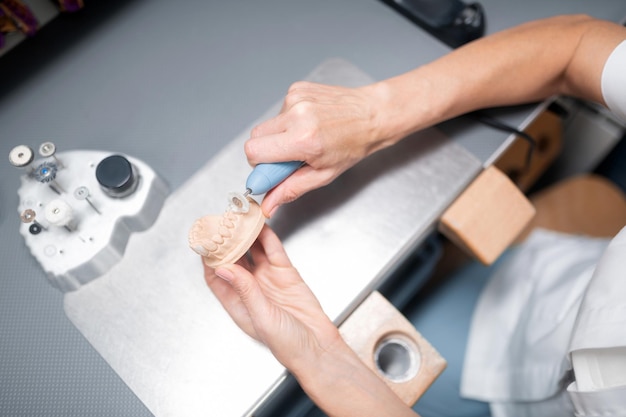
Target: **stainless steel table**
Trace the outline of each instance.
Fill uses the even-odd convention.
[[[135,0],[89,4],[83,14],[51,23],[37,36],[4,55],[0,62],[0,136],[0,154],[7,155],[12,147],[23,142],[34,146],[52,139],[60,149],[104,149],[128,154],[148,162],[175,190],[281,98],[290,83],[306,76],[311,70],[330,57],[342,57],[376,80],[392,76],[442,55],[448,49],[378,1],[343,1],[177,2]],[[0,256],[0,414],[10,416],[143,416],[152,415],[71,324],[63,311],[63,294],[49,286],[35,261],[30,257],[18,233],[17,200],[18,172],[7,163],[1,165],[0,234],[2,238]],[[620,1],[585,2],[495,2],[484,2],[490,32],[530,19],[562,12],[584,12],[610,19],[626,15],[626,6]],[[484,162],[489,160],[506,139],[504,134],[463,122],[448,131],[454,140]],[[527,108],[507,111],[502,118],[517,126],[530,116]]]

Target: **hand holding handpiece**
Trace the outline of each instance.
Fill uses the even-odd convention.
[[[248,211],[249,207],[248,195],[257,195],[264,194],[268,192],[279,184],[305,163],[298,161],[289,161],[287,162],[263,163],[257,165],[249,175],[246,182],[246,189],[244,193],[240,194],[236,192],[229,193],[230,208],[236,212],[245,213]]]
[[[303,163],[299,161],[290,161],[286,162],[266,163],[257,164],[248,177],[246,183],[246,190],[244,195],[257,195],[266,193],[283,181],[290,175],[303,165]]]

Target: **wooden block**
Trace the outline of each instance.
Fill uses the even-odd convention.
[[[386,383],[407,405],[412,406],[442,372],[446,366],[446,362],[439,354],[400,312],[378,292],[373,292],[339,327],[340,333],[346,342],[369,368],[382,378]]]
[[[534,216],[535,210],[533,206],[509,178],[496,168],[492,166],[485,169],[461,195],[446,211],[441,218],[439,224],[439,230],[455,244],[486,265],[493,263],[508,246],[512,243]]]

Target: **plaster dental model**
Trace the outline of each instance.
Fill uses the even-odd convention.
[[[239,199],[232,199],[233,203],[222,216],[216,215],[207,215],[196,220],[190,230],[188,237],[190,248],[203,257],[204,263],[208,266],[214,268],[221,265],[235,262],[245,254],[257,238],[266,220],[258,203],[250,197],[243,197]]]
[[[189,233],[189,245],[194,251],[202,256],[206,265],[213,268],[225,264],[235,262],[245,254],[257,238],[266,220],[257,202],[248,195],[258,195],[266,193],[304,164],[300,160],[274,163],[263,163],[256,166],[246,180],[246,191],[242,194],[232,192],[228,194],[229,205],[228,209],[222,217],[209,215],[196,220]]]

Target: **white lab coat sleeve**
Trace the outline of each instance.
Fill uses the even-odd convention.
[[[603,97],[609,109],[626,123],[626,40],[624,40],[610,55],[604,67],[601,80],[601,88]]]
[[[626,377],[621,370],[626,367],[626,305],[626,226],[611,242],[599,261],[581,304],[574,328],[569,350],[571,355],[579,354],[579,368],[574,360],[574,372],[577,378],[567,389],[573,403],[576,416],[626,416]]]
[[[578,315],[570,345],[570,351],[594,348],[606,348],[626,346],[626,226],[610,243],[600,259],[582,302]]]
[[[583,392],[578,390],[576,381],[569,386],[567,390],[570,395],[575,411],[575,417],[595,417],[599,416],[606,417],[623,417],[626,413],[626,386],[610,388],[604,390]]]

